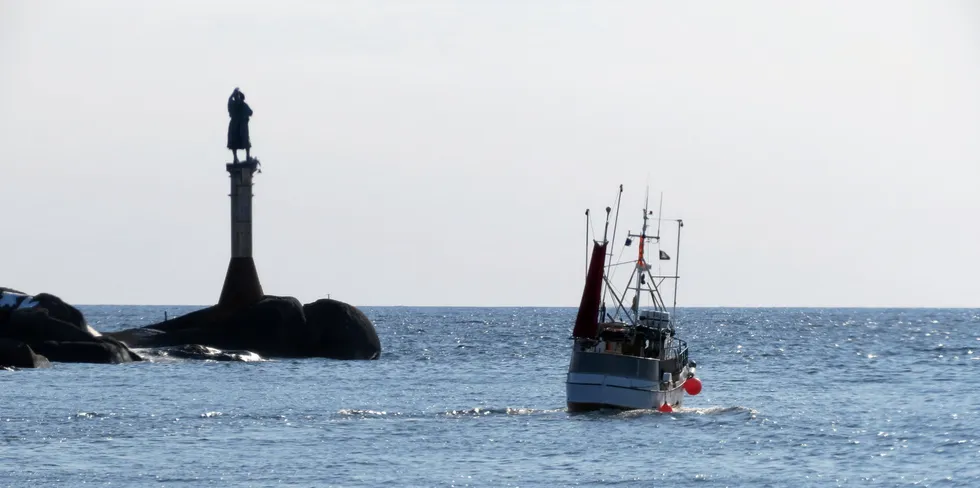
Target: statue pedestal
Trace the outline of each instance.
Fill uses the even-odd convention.
[[[243,162],[226,164],[226,168],[229,174],[231,183],[231,258],[218,304],[221,307],[235,309],[242,308],[258,302],[264,295],[258,276],[252,255],[252,179],[260,164],[258,160],[253,158]]]

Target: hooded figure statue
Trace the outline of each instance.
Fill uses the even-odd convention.
[[[238,163],[237,150],[244,149],[246,153],[246,161],[251,160],[250,153],[251,146],[248,126],[250,117],[253,113],[250,107],[245,101],[245,95],[236,87],[228,100],[228,110],[230,119],[228,131],[227,146],[233,153],[234,163]]]

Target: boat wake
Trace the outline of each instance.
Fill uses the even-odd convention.
[[[688,408],[684,407],[676,408],[670,413],[664,413],[654,409],[640,409],[628,410],[606,409],[590,412],[577,413],[573,415],[578,415],[627,418],[634,418],[652,416],[706,416],[727,415],[744,414],[751,418],[755,418],[759,412],[751,408],[742,406],[733,406],[729,407],[717,406],[712,407],[694,408]]]
[[[544,409],[509,407],[498,408],[490,407],[476,407],[467,409],[451,410],[436,412],[412,412],[382,411],[366,409],[342,409],[336,412],[336,416],[342,419],[399,418],[421,419],[426,418],[471,418],[497,416],[513,416],[520,415],[535,416],[542,415],[567,414],[571,416],[578,416],[616,418],[631,418],[651,416],[705,416],[745,414],[754,419],[758,413],[755,409],[741,406],[724,407],[720,406],[699,408],[677,408],[672,413],[666,414],[653,409],[622,410],[614,409],[605,409],[591,412],[575,413],[568,413],[566,408]]]
[[[541,409],[506,407],[502,408],[484,407],[474,407],[474,408],[423,413],[419,412],[411,413],[380,411],[361,409],[344,409],[337,411],[336,415],[342,418],[384,418],[388,417],[409,418],[434,418],[457,417],[455,418],[518,415],[546,415],[564,412],[565,408],[555,409]]]
[[[686,408],[682,407],[674,410],[674,413],[685,414],[710,415],[714,415],[736,413],[747,413],[753,416],[757,415],[759,412],[748,407],[738,406],[725,407],[715,406],[716,407],[694,408]]]
[[[478,408],[448,411],[444,413],[445,416],[476,416],[499,415],[523,415],[550,414],[562,412],[566,409],[544,409],[522,408],[514,408],[510,407],[504,408]]]

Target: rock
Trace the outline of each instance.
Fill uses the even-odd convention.
[[[257,352],[261,355],[281,357],[306,357],[315,356],[308,351],[309,337],[302,305],[296,298],[267,296],[253,306],[246,308],[231,316],[222,325],[222,332],[213,345],[223,349],[244,349]]]
[[[239,350],[252,351],[264,357],[321,357],[339,359],[377,359],[382,349],[375,328],[367,317],[353,306],[334,300],[320,300],[305,306],[293,297],[265,296],[253,305],[235,310],[214,306],[199,310],[171,320],[141,328],[106,334],[136,348],[170,347],[196,344],[224,350]]]
[[[134,328],[121,331],[107,333],[106,336],[113,338],[133,348],[154,348],[176,346],[181,345],[180,341],[176,340],[175,334],[170,334],[164,331],[148,328]]]
[[[322,299],[302,306],[309,328],[315,331],[320,355],[337,359],[379,359],[381,351],[380,341],[375,328],[365,314],[351,305],[333,299]]]
[[[68,304],[58,297],[44,292],[33,297],[38,304],[37,308],[45,309],[51,317],[68,323],[82,330],[87,330],[88,326],[82,313],[76,308]]]
[[[113,339],[107,338],[100,338],[94,341],[45,341],[32,346],[39,353],[56,362],[93,363],[114,364],[141,361],[140,357],[131,351],[123,344]]]
[[[26,344],[22,342],[9,339],[0,338],[0,368],[43,368],[50,367],[50,363],[48,359],[42,355],[37,354]]]
[[[36,305],[32,297],[20,291],[8,288],[0,287],[0,325],[7,322],[11,313],[15,310],[22,308],[29,308]]]
[[[194,344],[205,344],[213,346],[212,342],[217,339],[218,330],[214,329],[213,325],[220,322],[225,315],[220,313],[217,307],[207,307],[169,320],[148,326],[139,328],[126,329],[121,331],[106,333],[105,336],[114,338],[133,348],[152,348],[180,346]]]
[[[58,297],[45,293],[31,296],[14,289],[0,287],[0,307],[9,311],[31,309],[45,309],[51,317],[71,324],[81,329],[87,328],[83,314],[76,308],[68,304]]]
[[[45,308],[35,307],[36,308],[19,309],[12,311],[9,316],[5,328],[0,331],[0,335],[30,343],[46,341],[90,341],[97,338],[86,330],[68,322],[52,317]]]
[[[59,362],[119,363],[142,360],[124,344],[114,339],[102,337],[98,332],[88,326],[82,313],[56,296],[44,293],[32,297],[3,287],[0,291],[0,337],[24,343],[32,350],[51,361]]]

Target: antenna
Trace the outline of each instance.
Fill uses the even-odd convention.
[[[662,216],[663,196],[663,192],[661,192],[660,195],[660,200],[658,214],[658,220],[657,237],[658,241],[660,240],[661,220]]]
[[[657,260],[658,266],[657,265],[658,272],[662,269],[659,258],[659,254],[661,249],[661,226],[662,218],[663,196],[663,192],[660,192],[660,199],[658,212],[657,227],[657,231],[656,235],[658,255],[657,257],[658,261]],[[666,308],[665,303],[663,308]]]
[[[645,195],[644,214],[644,218],[646,218],[647,211],[649,202],[649,184],[648,182],[645,191]]]
[[[589,239],[590,217],[590,213],[589,209],[585,209],[586,223],[586,231],[585,235],[586,243],[585,264],[585,268],[586,278],[588,274],[589,258]]]

